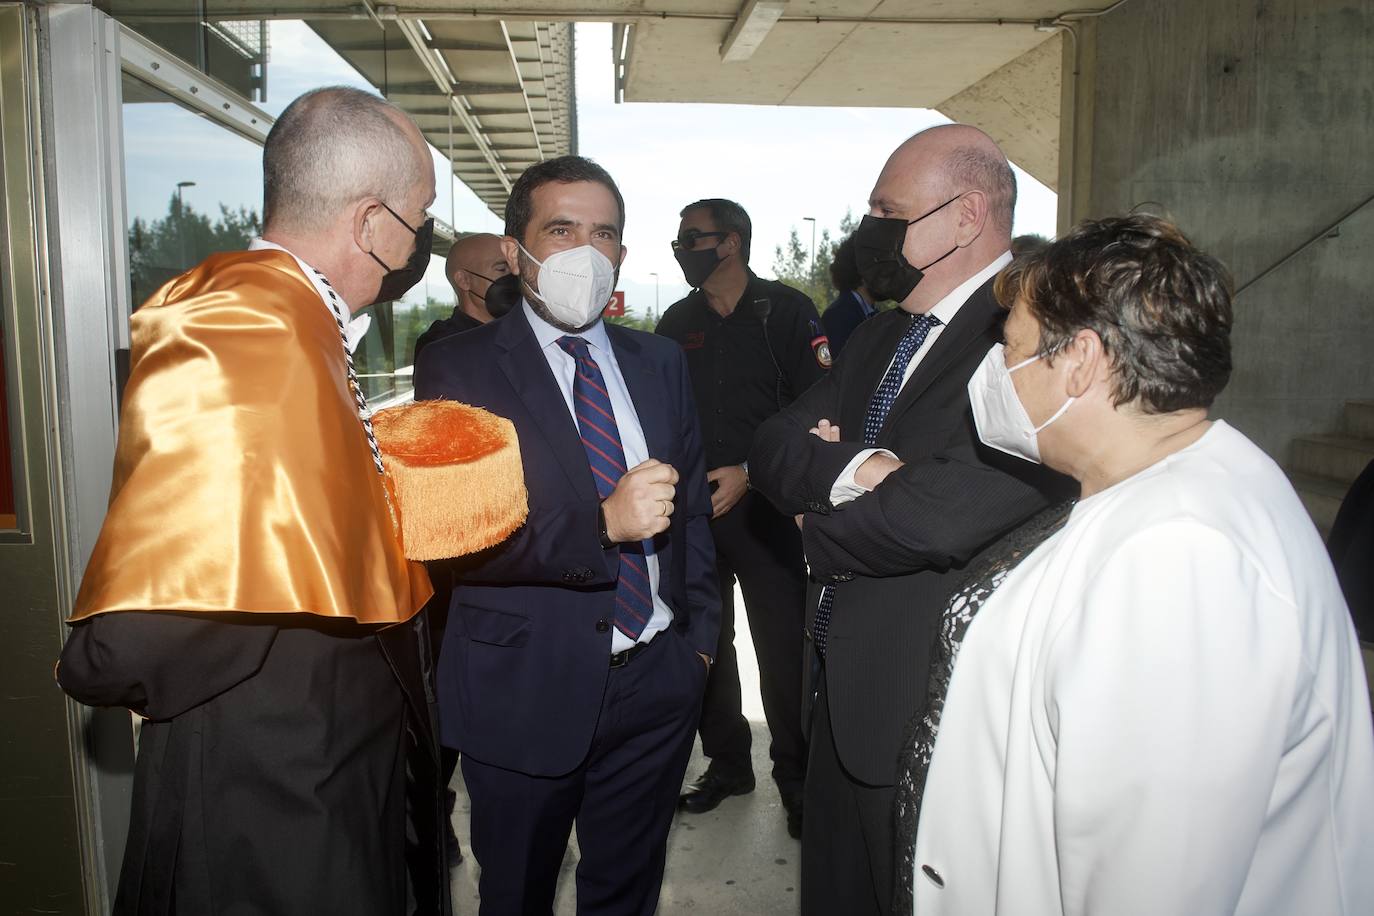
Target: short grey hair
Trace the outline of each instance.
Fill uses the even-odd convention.
[[[1004,157],[975,146],[965,146],[954,149],[948,156],[943,165],[944,178],[948,184],[948,197],[972,190],[982,191],[988,199],[990,217],[994,225],[1008,233],[1011,231],[1017,195],[1016,179],[1012,168]]]
[[[263,153],[264,193],[264,226],[301,231],[319,230],[336,218],[340,212],[365,197],[375,196],[395,208],[422,176],[416,151],[396,120],[409,117],[381,97],[350,87],[337,86],[312,90],[294,100],[276,120],[266,140]]]

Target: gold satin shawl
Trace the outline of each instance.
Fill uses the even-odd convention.
[[[218,254],[164,286],[131,318],[132,368],[124,397],[109,509],[68,622],[107,612],[129,610],[314,614],[369,623],[396,623],[412,618],[433,592],[423,566],[405,559],[349,388],[338,326],[292,256],[276,249]]]

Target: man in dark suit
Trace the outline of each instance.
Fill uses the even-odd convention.
[[[835,246],[830,267],[831,284],[840,292],[820,316],[829,342],[832,357],[837,359],[850,337],[860,324],[876,315],[878,310],[871,294],[863,285],[855,256],[854,238],[852,234]]]
[[[711,510],[698,422],[682,350],[669,340],[601,322],[622,258],[623,201],[610,175],[587,159],[562,157],[529,168],[516,183],[508,201],[503,246],[511,270],[521,277],[525,301],[504,318],[426,348],[416,371],[416,397],[455,399],[491,410],[516,424],[530,505],[526,525],[502,545],[459,565],[438,675],[441,740],[459,750],[472,808],[472,849],[481,868],[482,914],[549,912],[570,829],[576,824],[580,851],[577,880],[579,914],[650,914],[656,907],[670,822],[688,758],[718,629],[719,607],[709,523]]]
[[[417,360],[423,349],[437,340],[478,327],[509,311],[511,304],[504,302],[495,306],[490,301],[492,288],[509,274],[499,236],[489,233],[472,233],[454,241],[446,257],[445,273],[454,291],[457,301],[451,316],[435,321],[416,339],[413,356]]]
[[[964,568],[989,542],[1047,504],[1052,479],[1021,461],[1030,474],[979,445],[965,389],[973,371],[1000,336],[1003,313],[992,295],[992,278],[1008,261],[1015,183],[1009,164],[991,139],[975,128],[951,124],[917,134],[893,152],[878,180],[854,242],[864,284],[875,296],[901,304],[859,326],[829,376],[761,428],[749,459],[753,483],[787,513],[799,515],[812,576],[825,586],[812,590],[807,632],[815,675],[802,854],[802,914],[888,913],[893,889],[893,784],[903,725],[924,703],[936,623]]]

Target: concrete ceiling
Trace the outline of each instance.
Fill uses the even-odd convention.
[[[1110,0],[1086,0],[1071,12],[1048,0],[470,0],[414,0],[397,6],[354,0],[220,0],[205,13],[211,20],[303,19],[383,93],[415,116],[430,142],[447,154],[452,139],[455,174],[499,214],[513,180],[532,163],[576,150],[572,22],[615,22],[613,46],[617,98],[628,102],[701,102],[768,105],[930,107],[987,130],[1017,163],[1051,188],[1057,184],[1060,80],[1065,52],[1059,32],[1114,5]],[[188,17],[178,0],[123,0],[122,5],[146,16]]]

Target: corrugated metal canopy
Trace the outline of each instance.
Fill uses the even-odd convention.
[[[568,22],[477,20],[427,20],[418,17],[394,21],[327,19],[305,20],[333,48],[391,101],[414,116],[426,138],[443,154],[451,153],[454,174],[494,211],[501,214],[510,186],[525,168],[544,159],[576,151],[572,25]]]

